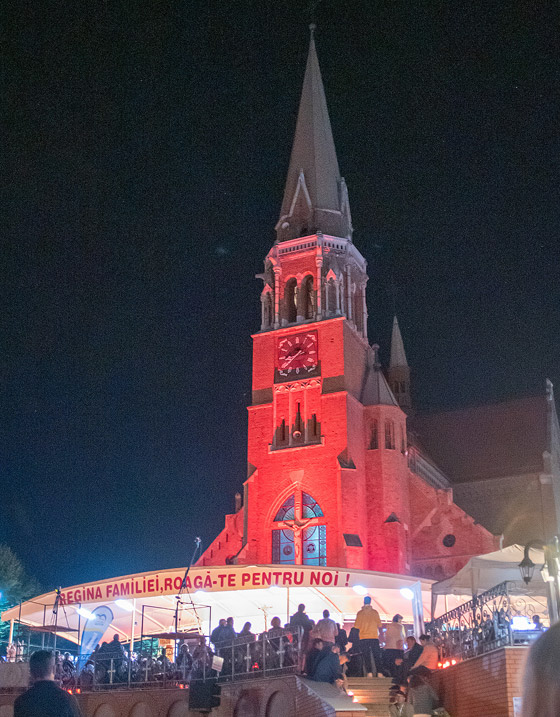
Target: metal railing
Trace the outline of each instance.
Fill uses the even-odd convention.
[[[293,632],[282,628],[275,628],[256,636],[237,636],[234,640],[219,644],[212,650],[206,639],[202,640],[190,651],[188,647],[179,646],[173,662],[168,657],[155,656],[150,648],[129,655],[121,646],[102,649],[94,652],[83,662],[73,655],[57,655],[55,681],[65,689],[77,692],[141,688],[186,688],[192,681],[234,681],[293,673],[301,666],[302,646],[302,630]],[[18,645],[17,653],[3,659],[13,662],[26,662],[33,651],[44,646],[27,643]]]
[[[508,592],[508,581],[498,585],[439,617],[426,625],[428,631],[432,636],[433,642],[439,647],[441,660],[463,660],[479,656],[506,646],[528,644],[540,634],[540,629],[516,629],[514,618],[523,617],[529,621],[536,613],[534,604],[520,598],[513,598]]]
[[[276,628],[262,634],[255,638],[247,638],[237,637],[232,643],[217,645],[217,655],[223,659],[223,665],[219,675],[220,680],[239,680],[295,672],[301,663],[302,647],[302,630],[291,631],[281,628]]]

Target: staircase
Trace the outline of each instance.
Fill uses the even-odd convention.
[[[391,683],[391,678],[381,678],[353,677],[348,679],[348,690],[353,693],[354,700],[358,703],[366,707],[368,711],[363,715],[371,717],[388,717],[389,713],[389,690]]]

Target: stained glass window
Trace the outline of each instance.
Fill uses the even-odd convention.
[[[273,563],[293,564],[295,560],[294,532],[288,529],[272,530],[272,559]]]
[[[306,528],[303,532],[303,564],[307,565],[326,566],[326,526],[321,525]]]
[[[302,518],[322,517],[324,515],[320,507],[316,501],[308,494],[302,493]]]
[[[283,504],[277,513],[274,519],[275,522],[286,520],[293,520],[295,516],[295,496],[293,493]]]
[[[286,499],[276,514],[274,523],[285,523],[282,527],[275,527],[272,531],[272,562],[283,564],[297,564],[326,566],[326,526],[320,524],[320,518],[325,518],[320,506],[312,496],[306,493],[298,491]]]

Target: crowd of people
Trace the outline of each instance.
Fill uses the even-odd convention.
[[[142,682],[185,681],[202,678],[211,673],[213,653],[202,636],[193,649],[186,643],[180,645],[174,658],[170,647],[161,649],[158,655],[145,650],[143,654],[128,652],[120,641],[119,636],[115,634],[112,641],[99,644],[84,663],[68,652],[52,651],[55,683],[63,689],[90,689],[95,685],[116,684],[130,682],[138,683]],[[25,661],[23,650],[14,656],[11,651],[7,651],[6,660],[12,662]]]
[[[398,627],[385,630],[385,665],[402,666],[407,658],[409,667],[406,680],[401,676],[393,678],[389,710],[390,717],[430,717],[437,713],[439,703],[436,693],[426,678],[433,664],[433,653],[428,636],[421,637],[422,648],[415,642],[401,653]],[[558,717],[560,713],[560,683],[557,678],[558,663],[560,659],[560,622],[541,635],[531,648],[527,662],[523,700],[523,717]],[[29,662],[31,687],[16,699],[14,705],[14,717],[39,717],[47,714],[59,717],[82,717],[77,700],[57,683],[58,661],[52,652],[40,650],[32,654]],[[310,679],[344,685],[344,672],[350,662],[350,655],[341,649],[341,632],[344,639],[344,631],[333,626],[327,610],[315,626],[305,613],[305,606],[301,605],[289,622],[308,634],[308,647],[303,671]],[[189,664],[194,675],[196,661],[202,659],[203,668],[213,666],[207,659],[212,654],[203,637],[191,655],[187,644],[181,646],[175,660],[175,665]],[[238,635],[233,629],[233,621],[223,621],[213,633],[216,647],[230,639],[232,648],[238,638],[254,636],[248,623]],[[101,659],[117,660],[125,659],[117,635],[112,642],[100,647]],[[272,639],[278,638],[278,650],[288,632],[276,620],[269,633],[273,632]],[[375,659],[374,644],[366,642],[367,650],[371,652],[373,665]],[[70,656],[66,653],[61,661],[72,663]],[[316,630],[322,631],[323,637],[312,637]],[[391,636],[396,637],[396,647],[392,647]],[[392,623],[399,625],[399,616],[395,616]],[[170,659],[162,653],[163,661]],[[365,640],[380,639],[368,636]],[[363,617],[357,624],[363,625]]]
[[[291,618],[289,625],[303,629],[302,651],[305,656],[302,673],[311,680],[330,683],[348,691],[348,677],[369,676],[392,677],[392,684],[390,695],[390,713],[392,717],[411,717],[415,715],[431,715],[439,705],[437,696],[429,680],[431,674],[438,666],[439,652],[427,634],[421,635],[418,642],[413,636],[406,636],[401,614],[395,615],[391,623],[383,629],[379,613],[371,606],[371,597],[367,596],[348,635],[331,617],[328,610],[323,611],[323,618],[315,623],[305,614],[305,605],[300,604],[298,610]]]
[[[236,671],[245,672],[292,667],[311,680],[330,683],[347,691],[348,677],[381,675],[392,678],[389,701],[389,714],[393,717],[430,717],[435,714],[446,714],[430,681],[431,674],[438,666],[438,650],[428,635],[421,635],[418,642],[413,636],[406,636],[400,615],[395,615],[391,623],[383,629],[379,615],[367,596],[349,633],[331,618],[328,610],[324,610],[322,618],[315,623],[305,612],[305,605],[301,603],[284,628],[278,616],[272,619],[270,629],[258,636],[253,633],[248,621],[237,634],[233,618],[223,619],[211,634],[210,641],[214,649],[201,636],[192,650],[187,643],[180,644],[174,657],[164,649],[156,658],[129,655],[116,634],[111,642],[99,645],[80,671],[72,655],[41,650],[33,653],[29,662],[32,687],[15,701],[14,717],[28,717],[37,715],[47,701],[55,706],[60,717],[80,717],[77,703],[67,694],[70,688],[81,686],[86,689],[94,683],[157,679],[163,676],[180,681],[216,676],[217,672],[227,676]],[[560,653],[560,622],[541,635],[531,648],[527,664],[523,702],[524,717],[558,717],[560,713],[560,689],[556,674]],[[12,650],[6,656],[10,662],[18,658]],[[216,655],[223,661],[216,664]]]

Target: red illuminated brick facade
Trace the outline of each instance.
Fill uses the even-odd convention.
[[[346,186],[339,172],[323,88],[312,36],[284,197],[275,242],[265,259],[261,300],[261,329],[253,337],[252,403],[248,408],[248,469],[243,505],[235,515],[227,516],[225,529],[203,554],[200,563],[210,566],[227,563],[266,564],[277,562],[343,567],[438,577],[455,572],[471,556],[496,549],[496,539],[454,504],[448,480],[408,441],[406,412],[410,407],[410,376],[397,323],[394,327],[390,379],[402,409],[379,366],[376,347],[367,340],[366,262],[354,244]]]
[[[248,408],[248,478],[245,485],[244,506],[237,514],[227,517],[226,528],[202,556],[204,565],[231,563],[266,564],[273,562],[272,534],[281,524],[273,522],[284,501],[293,495],[309,494],[320,506],[323,516],[312,522],[326,527],[326,565],[437,577],[453,573],[466,562],[468,556],[496,549],[495,539],[453,503],[451,489],[438,487],[410,469],[406,416],[393,397],[377,361],[375,348],[369,345],[362,329],[344,315],[346,298],[339,307],[323,308],[323,317],[287,322],[285,287],[295,275],[299,296],[307,271],[316,273],[319,247],[327,269],[332,260],[331,239],[315,235],[290,244],[296,247],[307,244],[311,246],[284,254],[274,266],[278,295],[278,328],[274,328],[274,316],[263,317],[263,330],[253,336],[253,402]],[[287,337],[297,349],[296,339],[308,336],[317,353],[310,368],[282,375],[280,346]],[[306,555],[302,553],[302,533],[309,524],[300,516],[299,538],[295,539],[294,563],[306,562]],[[318,278],[324,298],[327,271],[322,270]],[[316,291],[311,301],[316,312],[320,303]],[[443,539],[454,535],[454,544],[446,548]],[[298,525],[285,528],[288,535],[297,534]],[[350,295],[355,307],[359,303]]]

